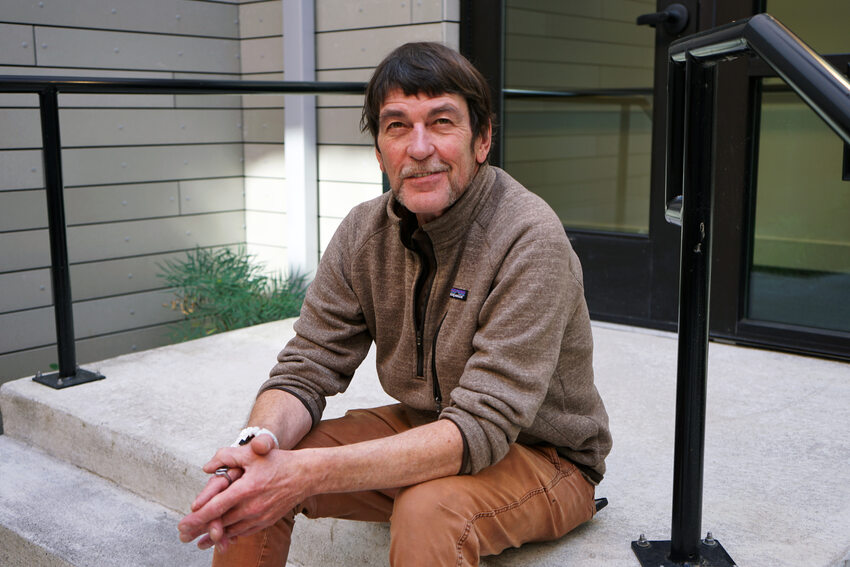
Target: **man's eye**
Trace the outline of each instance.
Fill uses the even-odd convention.
[[[437,124],[444,125],[448,125],[452,124],[452,121],[448,118],[439,118],[435,120],[436,125]]]
[[[404,126],[404,124],[398,121],[394,121],[396,122],[391,122],[387,124],[386,129],[389,130],[402,127]]]

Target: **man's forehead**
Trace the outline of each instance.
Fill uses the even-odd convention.
[[[388,93],[380,107],[380,116],[395,115],[406,112],[412,106],[425,109],[430,112],[437,110],[454,110],[463,113],[467,111],[467,103],[463,97],[454,93],[444,93],[432,95],[422,92],[407,96],[401,89],[394,89]]]

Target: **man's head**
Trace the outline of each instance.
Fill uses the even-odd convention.
[[[468,60],[454,50],[442,44],[430,42],[405,43],[393,51],[379,64],[367,86],[361,121],[361,130],[368,130],[377,141],[379,115],[381,106],[390,92],[399,89],[406,95],[422,94],[432,97],[443,94],[457,94],[466,100],[470,117],[470,126],[477,136],[488,135],[493,116],[492,102],[489,88],[483,76]]]
[[[434,43],[410,43],[397,48],[377,68],[367,87],[361,127],[370,131],[375,139],[377,158],[398,200],[424,223],[441,215],[463,193],[481,164],[486,161],[490,146],[492,106],[487,85],[480,73],[461,55],[447,47]]]

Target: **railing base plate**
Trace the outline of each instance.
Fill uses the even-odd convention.
[[[39,373],[32,379],[34,381],[55,389],[61,389],[86,383],[104,379],[106,377],[99,373],[77,368],[74,375],[64,377],[60,377],[59,372],[44,375]]]
[[[632,541],[631,546],[642,567],[736,567],[736,564],[717,540],[710,544],[706,544],[702,539],[699,544],[699,559],[692,562],[677,563],[669,560],[671,541],[644,541]]]

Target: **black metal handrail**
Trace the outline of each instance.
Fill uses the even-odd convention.
[[[318,82],[272,81],[212,80],[186,79],[108,79],[96,77],[26,76],[0,76],[0,92],[32,93],[50,91],[67,93],[108,94],[227,94],[236,95],[259,94],[362,94],[365,90],[365,83],[357,82]]]
[[[631,545],[643,565],[703,565],[731,566],[735,564],[719,543],[711,537],[700,541],[701,529],[709,308],[709,292],[715,158],[715,90],[717,63],[744,55],[758,55],[846,142],[850,143],[850,83],[846,78],[779,22],[767,14],[760,15],[675,41],[669,48],[667,105],[668,113],[666,188],[668,220],[682,227],[681,246],[676,420],[671,541],[658,542],[636,541]]]
[[[73,311],[64,207],[58,97],[60,93],[115,94],[228,94],[237,95],[260,94],[363,94],[366,84],[353,82],[307,82],[259,81],[160,79],[118,79],[58,77],[0,76],[0,93],[38,93],[40,107],[51,262],[51,275],[58,357],[58,372],[46,375],[38,373],[34,380],[54,388],[63,388],[104,378],[101,374],[77,367],[73,319]]]
[[[239,95],[262,94],[318,95],[323,94],[364,94],[366,84],[361,82],[262,81],[228,80],[169,79],[44,76],[0,76],[0,93],[38,93],[41,119],[51,262],[51,273],[58,356],[58,372],[47,375],[37,374],[36,380],[52,387],[62,388],[102,378],[102,375],[78,368],[76,358],[69,262],[67,244],[63,191],[58,95],[62,93],[109,94],[222,94]],[[503,94],[512,98],[540,97],[577,98],[652,94],[646,89],[575,89],[563,91],[534,91],[506,89]]]
[[[503,92],[506,98],[512,98],[516,99],[527,98],[560,98],[613,97],[637,97],[641,96],[646,97],[652,97],[655,91],[651,88],[622,88],[600,89],[577,89],[555,90],[527,89],[504,88]]]

